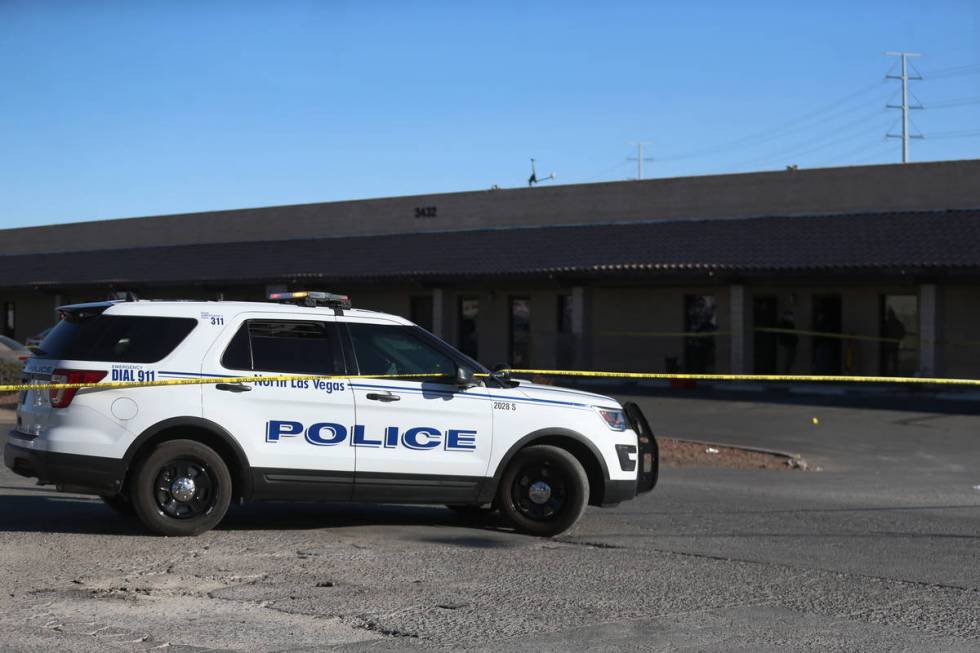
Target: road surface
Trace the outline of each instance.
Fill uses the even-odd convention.
[[[193,539],[153,538],[87,496],[57,494],[6,471],[0,473],[0,626],[5,651],[171,650],[176,651],[347,651],[404,649],[798,651],[980,651],[980,418],[972,416],[662,397],[638,399],[660,434],[800,452],[818,472],[666,468],[654,493],[612,509],[590,509],[574,533],[551,541],[518,535],[496,524],[466,523],[441,507],[292,504],[257,504],[234,509],[220,529]]]

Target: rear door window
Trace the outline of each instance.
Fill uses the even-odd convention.
[[[345,372],[334,323],[282,320],[249,320],[243,324],[230,342],[222,357],[222,364],[225,368],[237,370],[277,372],[296,374],[341,374]]]
[[[104,362],[155,363],[166,357],[187,337],[197,324],[197,320],[192,318],[116,315],[99,314],[81,317],[66,313],[65,318],[55,326],[41,344],[35,354],[37,358]]]

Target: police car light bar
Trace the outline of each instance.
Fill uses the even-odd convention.
[[[267,297],[270,301],[289,302],[294,302],[301,299],[303,304],[313,307],[318,306],[325,306],[343,309],[351,309],[351,302],[349,296],[317,291],[297,291],[293,292],[278,292],[270,293]]]

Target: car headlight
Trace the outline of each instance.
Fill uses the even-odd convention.
[[[612,409],[595,406],[594,408],[609,428],[615,431],[623,431],[627,429],[627,424],[625,414],[622,409]]]

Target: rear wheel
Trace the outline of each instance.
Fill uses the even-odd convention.
[[[525,448],[516,454],[502,476],[498,490],[498,505],[502,513],[520,530],[526,533],[541,536],[553,536],[565,532],[575,524],[584,512],[589,500],[589,486],[587,474],[577,459],[566,450],[551,445],[538,445]]]
[[[119,515],[131,518],[137,515],[131,501],[124,494],[117,494],[115,495],[104,495],[100,496],[103,503]]]
[[[132,496],[136,513],[147,528],[162,535],[179,536],[198,535],[216,526],[225,515],[231,500],[232,486],[230,473],[222,458],[211,448],[198,442],[189,440],[174,440],[161,443],[138,465],[134,478]]]

